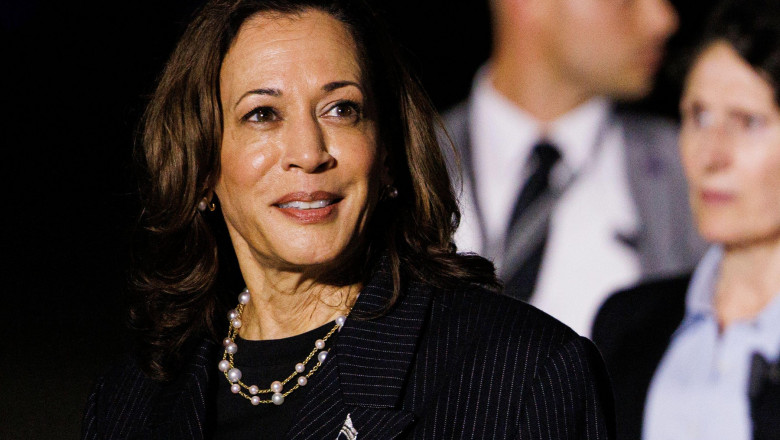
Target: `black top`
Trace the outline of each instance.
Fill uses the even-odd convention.
[[[249,400],[230,391],[230,383],[221,375],[218,386],[216,411],[217,422],[214,439],[248,440],[281,439],[292,424],[296,415],[304,403],[309,385],[317,380],[317,371],[310,378],[307,386],[300,387],[286,397],[283,404],[278,406],[271,403],[262,403],[256,406],[252,405]],[[282,381],[292,373],[296,364],[303,361],[313,349],[316,340],[323,337],[334,327],[335,323],[330,322],[320,327],[296,336],[275,340],[253,341],[237,338],[238,351],[234,356],[234,365],[242,371],[242,382],[248,385],[256,385],[261,389],[268,389],[274,380]],[[284,386],[284,393],[297,383],[297,375]],[[305,375],[317,362],[316,355],[309,361]],[[326,350],[333,346],[337,332],[326,343]],[[258,394],[262,400],[270,400],[270,394]]]

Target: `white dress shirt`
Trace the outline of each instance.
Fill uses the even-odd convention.
[[[593,318],[604,299],[615,291],[639,281],[640,271],[637,253],[615,237],[619,234],[632,235],[638,227],[638,214],[630,193],[624,158],[622,129],[612,119],[611,104],[603,98],[592,99],[550,123],[542,124],[497,92],[489,81],[488,67],[483,67],[476,77],[471,97],[469,118],[475,190],[462,187],[461,206],[463,218],[455,239],[459,250],[477,252],[492,260],[500,270],[503,251],[500,245],[511,220],[512,210],[527,177],[525,167],[534,145],[543,138],[554,144],[562,154],[561,162],[553,171],[551,185],[563,185],[572,175],[574,180],[557,202],[552,214],[548,239],[532,302],[536,306],[567,324],[580,334],[589,335]],[[471,196],[475,192],[477,203]]]

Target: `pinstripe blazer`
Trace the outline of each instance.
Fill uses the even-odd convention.
[[[311,378],[306,401],[286,437],[292,440],[336,439],[348,415],[360,439],[614,439],[614,409],[608,381],[600,356],[593,345],[554,319],[524,303],[470,286],[446,292],[421,283],[409,283],[393,309],[376,319],[348,319],[321,370]],[[161,384],[148,379],[130,359],[118,365],[99,380],[88,402],[83,429],[83,439],[209,439],[214,425],[214,385],[220,374],[216,367],[222,353],[220,344],[203,340],[186,369],[171,383]],[[380,311],[391,295],[392,285],[389,273],[381,267],[363,290],[353,310],[353,315]]]

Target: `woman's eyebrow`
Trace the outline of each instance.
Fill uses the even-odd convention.
[[[341,88],[349,86],[354,86],[358,88],[362,93],[362,86],[358,83],[353,81],[349,81],[345,80],[346,81],[337,81],[331,82],[326,84],[322,87],[324,91],[329,92]]]
[[[279,89],[265,88],[256,89],[250,90],[241,95],[236,102],[235,107],[247,96],[252,95],[267,95],[277,97],[282,95],[282,93]]]

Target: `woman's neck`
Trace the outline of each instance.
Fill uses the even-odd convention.
[[[773,242],[743,246],[727,246],[721,263],[714,304],[721,328],[725,328],[736,321],[753,319],[770,303],[780,290],[780,243]]]
[[[355,301],[360,291],[360,285],[335,286],[317,283],[298,273],[270,270],[253,271],[253,276],[244,276],[251,295],[250,301],[245,307],[242,316],[243,324],[239,332],[241,338],[253,340],[278,339],[297,335],[321,326],[341,315],[346,315]]]

